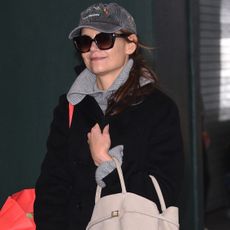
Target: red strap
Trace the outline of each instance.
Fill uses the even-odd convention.
[[[73,106],[70,102],[69,104],[69,127],[71,127],[72,120],[74,109],[74,104]]]

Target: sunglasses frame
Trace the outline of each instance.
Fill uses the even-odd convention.
[[[131,34],[127,34],[121,33],[123,34],[111,33],[106,33],[102,32],[100,33],[99,33],[93,38],[87,35],[80,35],[74,38],[73,37],[73,42],[76,49],[78,51],[81,53],[84,53],[89,52],[92,45],[92,42],[95,42],[96,46],[101,50],[107,50],[113,48],[115,41],[116,38],[118,37],[122,38],[126,38]],[[110,46],[103,48],[98,40],[98,36],[103,35],[101,34],[105,34],[109,36],[110,36],[111,42]],[[90,41],[88,49],[85,50],[80,48],[77,43],[77,39],[81,38],[84,37],[90,38]]]

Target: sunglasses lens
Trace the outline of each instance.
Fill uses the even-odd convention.
[[[81,53],[87,52],[89,51],[91,46],[92,40],[89,36],[85,35],[81,36],[79,36],[73,39],[74,44],[77,49],[81,52],[83,52]]]
[[[97,45],[99,49],[104,50],[112,48],[114,44],[115,36],[114,38],[113,34],[107,33],[100,33],[96,35],[95,40]]]
[[[93,41],[95,41],[96,44],[98,48],[102,50],[106,50],[111,48],[114,46],[115,36],[111,33],[100,33],[96,35],[94,39],[86,35],[79,36],[74,38],[73,41],[76,48],[76,49],[82,53],[88,52],[89,51]]]

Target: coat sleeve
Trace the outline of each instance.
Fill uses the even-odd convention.
[[[159,201],[150,178],[149,175],[155,176],[161,188],[167,206],[178,205],[178,197],[180,190],[183,172],[183,148],[179,115],[176,104],[171,99],[164,95],[158,95],[152,99],[150,98],[151,103],[148,103],[148,108],[146,109],[151,117],[143,126],[148,131],[147,140],[140,140],[146,142],[146,148],[136,154],[136,161],[133,161],[131,165],[125,157],[126,149],[124,145],[124,159],[122,168],[126,183],[127,190],[136,193],[154,201],[159,206]],[[120,190],[119,185],[117,189],[115,184],[119,184],[118,177],[115,169],[111,174],[104,179],[107,185],[106,187],[119,191]],[[141,161],[145,163],[140,164]],[[110,193],[111,191],[106,192]]]
[[[67,223],[67,216],[68,214],[67,209],[68,199],[70,195],[72,181],[71,176],[67,162],[67,147],[68,125],[68,104],[64,96],[60,97],[58,106],[55,108],[53,120],[51,124],[49,136],[47,142],[47,152],[44,160],[41,167],[41,172],[35,187],[36,197],[34,205],[34,218],[36,225],[36,230],[57,230],[66,229]]]
[[[159,116],[153,124],[150,134],[149,139],[149,151],[147,161],[147,173],[155,176],[160,186],[167,206],[178,206],[178,198],[180,193],[181,183],[183,176],[183,146],[178,108],[173,101],[169,100],[166,104],[159,109]],[[149,187],[151,183],[149,179]]]

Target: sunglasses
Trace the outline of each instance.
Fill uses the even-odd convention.
[[[109,33],[99,33],[93,38],[90,37],[86,35],[81,35],[74,38],[73,39],[74,44],[76,49],[80,52],[82,53],[89,52],[90,48],[91,48],[92,42],[96,42],[95,43],[100,50],[105,50],[113,48],[115,40],[117,37],[126,38],[130,35],[126,34],[123,34]]]

